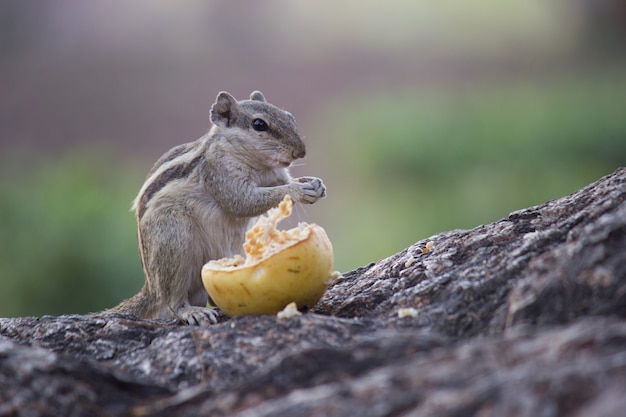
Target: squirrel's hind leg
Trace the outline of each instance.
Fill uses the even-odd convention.
[[[218,314],[217,310],[205,307],[187,305],[181,307],[176,311],[176,315],[179,320],[186,324],[195,325],[205,325],[216,324]]]

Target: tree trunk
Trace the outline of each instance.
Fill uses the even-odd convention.
[[[510,214],[506,219],[473,229],[445,232],[418,243],[386,259],[342,275],[310,313],[282,321],[273,316],[221,317],[220,324],[201,328],[111,314],[31,318],[0,319],[0,415],[250,416],[399,416],[404,415],[471,416],[616,416],[624,413],[626,399],[626,168],[620,170],[569,196]]]

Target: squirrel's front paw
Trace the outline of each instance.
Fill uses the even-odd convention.
[[[326,189],[321,179],[314,177],[302,177],[294,179],[298,186],[299,196],[298,200],[303,203],[311,204],[317,201],[317,200],[326,196]]]

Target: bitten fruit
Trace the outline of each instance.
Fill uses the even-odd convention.
[[[333,248],[323,228],[315,224],[300,223],[297,227],[286,231],[276,230],[277,223],[291,214],[292,206],[292,199],[287,195],[277,208],[271,210],[265,215],[260,217],[256,224],[246,233],[246,240],[244,244],[245,260],[241,255],[212,261],[203,266],[202,273],[203,283],[215,304],[229,316],[253,314],[275,314],[294,301],[300,309],[311,308],[317,303],[324,293],[328,285],[336,275],[333,271]]]

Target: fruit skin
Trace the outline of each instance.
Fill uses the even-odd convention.
[[[322,296],[333,275],[333,251],[332,246],[323,228],[314,224],[304,226],[309,230],[308,236],[257,262],[234,267],[218,267],[209,263],[203,267],[202,274],[203,283],[215,304],[229,316],[257,314],[276,314],[291,302],[295,302],[300,309],[313,307]]]

